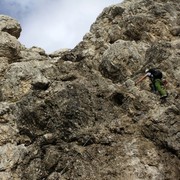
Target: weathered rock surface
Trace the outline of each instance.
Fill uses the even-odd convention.
[[[34,47],[28,49],[19,43],[18,38],[21,31],[20,25],[10,17],[0,16],[0,110],[0,180],[40,180],[44,179],[51,180],[64,180],[68,179],[77,180],[152,180],[180,180],[180,124],[179,120],[180,110],[180,83],[180,51],[179,28],[180,7],[179,0],[168,1],[160,0],[126,0],[122,3],[105,8],[92,25],[90,30],[73,50],[65,49],[57,51],[48,55],[42,48]],[[148,86],[148,80],[135,87],[135,82],[141,76],[145,68],[155,66],[162,70],[168,82],[167,87],[169,94],[167,102],[163,104],[160,103],[158,95],[151,93]]]
[[[17,38],[21,37],[20,36],[21,31],[21,27],[19,23],[14,19],[10,17],[4,15],[0,15],[1,22],[0,25],[0,31],[6,32],[11,35]]]

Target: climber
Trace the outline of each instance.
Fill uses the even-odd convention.
[[[135,85],[136,85],[147,77],[149,77],[150,81],[151,81],[150,85],[152,92],[156,93],[157,91],[160,95],[160,99],[166,99],[168,95],[168,94],[165,89],[162,79],[162,72],[160,70],[153,68],[151,69],[146,69],[145,72],[146,74],[142,77],[136,82],[135,81]]]

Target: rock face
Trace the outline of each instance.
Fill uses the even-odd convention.
[[[36,47],[28,49],[19,43],[18,38],[21,31],[20,24],[9,17],[0,16],[0,87],[0,176],[2,180],[40,180],[44,179],[51,180],[67,179],[78,180],[162,180],[180,180],[180,124],[179,120],[180,110],[179,90],[180,74],[180,38],[180,7],[179,0],[168,1],[162,0],[126,0],[122,3],[105,8],[92,25],[90,30],[79,44],[73,49],[64,49],[48,55],[43,49]],[[149,91],[148,80],[135,87],[135,81],[143,74],[145,69],[154,66],[161,69],[168,83],[167,88],[169,95],[166,103],[161,104],[158,95]]]

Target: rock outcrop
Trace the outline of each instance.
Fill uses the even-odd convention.
[[[37,47],[27,48],[18,41],[21,30],[19,23],[11,18],[3,15],[0,16],[0,88],[0,180],[40,180],[44,179],[51,180],[67,179],[78,180],[165,180],[180,180],[180,124],[179,120],[180,110],[179,89],[180,75],[180,38],[180,7],[179,0],[168,1],[162,0],[126,0],[122,3],[105,8],[92,25],[89,32],[85,35],[82,41],[73,49],[63,49],[47,55],[43,49]],[[166,103],[161,104],[158,95],[150,92],[147,80],[136,86],[134,82],[143,74],[145,69],[154,66],[161,69],[168,83],[167,88],[169,95]]]

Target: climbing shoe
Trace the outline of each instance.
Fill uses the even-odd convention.
[[[169,95],[164,95],[159,98],[162,99],[162,100],[167,98],[168,96]]]

